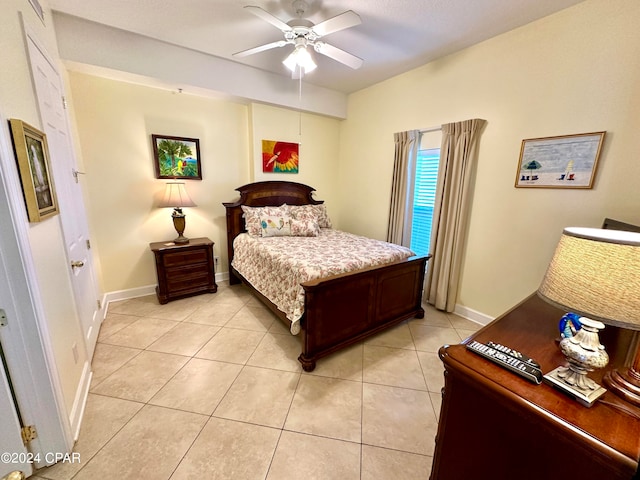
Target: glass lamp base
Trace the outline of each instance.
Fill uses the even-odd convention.
[[[589,379],[591,386],[590,388],[581,388],[576,385],[571,385],[565,380],[568,367],[563,367],[561,366],[544,375],[543,380],[548,384],[560,390],[569,395],[585,407],[591,407],[607,390],[601,386]]]

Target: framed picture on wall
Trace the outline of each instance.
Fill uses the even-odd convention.
[[[46,134],[20,120],[12,119],[9,120],[15,154],[27,210],[28,217],[30,222],[39,222],[59,213],[57,200],[51,171]]]
[[[522,141],[520,156],[515,184],[516,187],[568,188],[577,188],[588,189],[592,188],[595,177],[598,161],[606,131],[598,132],[542,138],[526,139]]]
[[[202,180],[201,162],[199,140],[194,138],[189,138],[152,134],[152,140],[154,156],[154,166],[156,178],[163,179],[191,179]]]
[[[262,140],[262,154],[263,172],[268,173],[292,173],[297,174],[299,170],[299,143],[294,143],[270,140]]]

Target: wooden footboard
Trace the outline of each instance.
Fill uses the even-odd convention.
[[[421,302],[426,263],[429,257],[412,257],[404,261],[366,269],[354,273],[339,275],[302,284],[305,291],[305,312],[302,322],[302,352],[299,359],[305,371],[312,371],[318,359],[381,331],[395,324],[412,317],[422,318],[424,314]]]

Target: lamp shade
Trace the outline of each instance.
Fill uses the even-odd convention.
[[[187,193],[184,182],[168,182],[166,186],[163,198],[158,207],[193,207],[197,206]]]
[[[636,330],[640,330],[640,233],[622,231],[585,228],[565,228],[545,276],[538,291],[539,296],[550,303],[561,308],[610,325]]]

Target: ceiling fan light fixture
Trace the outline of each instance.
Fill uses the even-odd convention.
[[[307,51],[306,45],[297,45],[294,50],[283,62],[283,63],[290,71],[295,72],[298,66],[305,74],[315,70],[317,66],[308,50]]]

